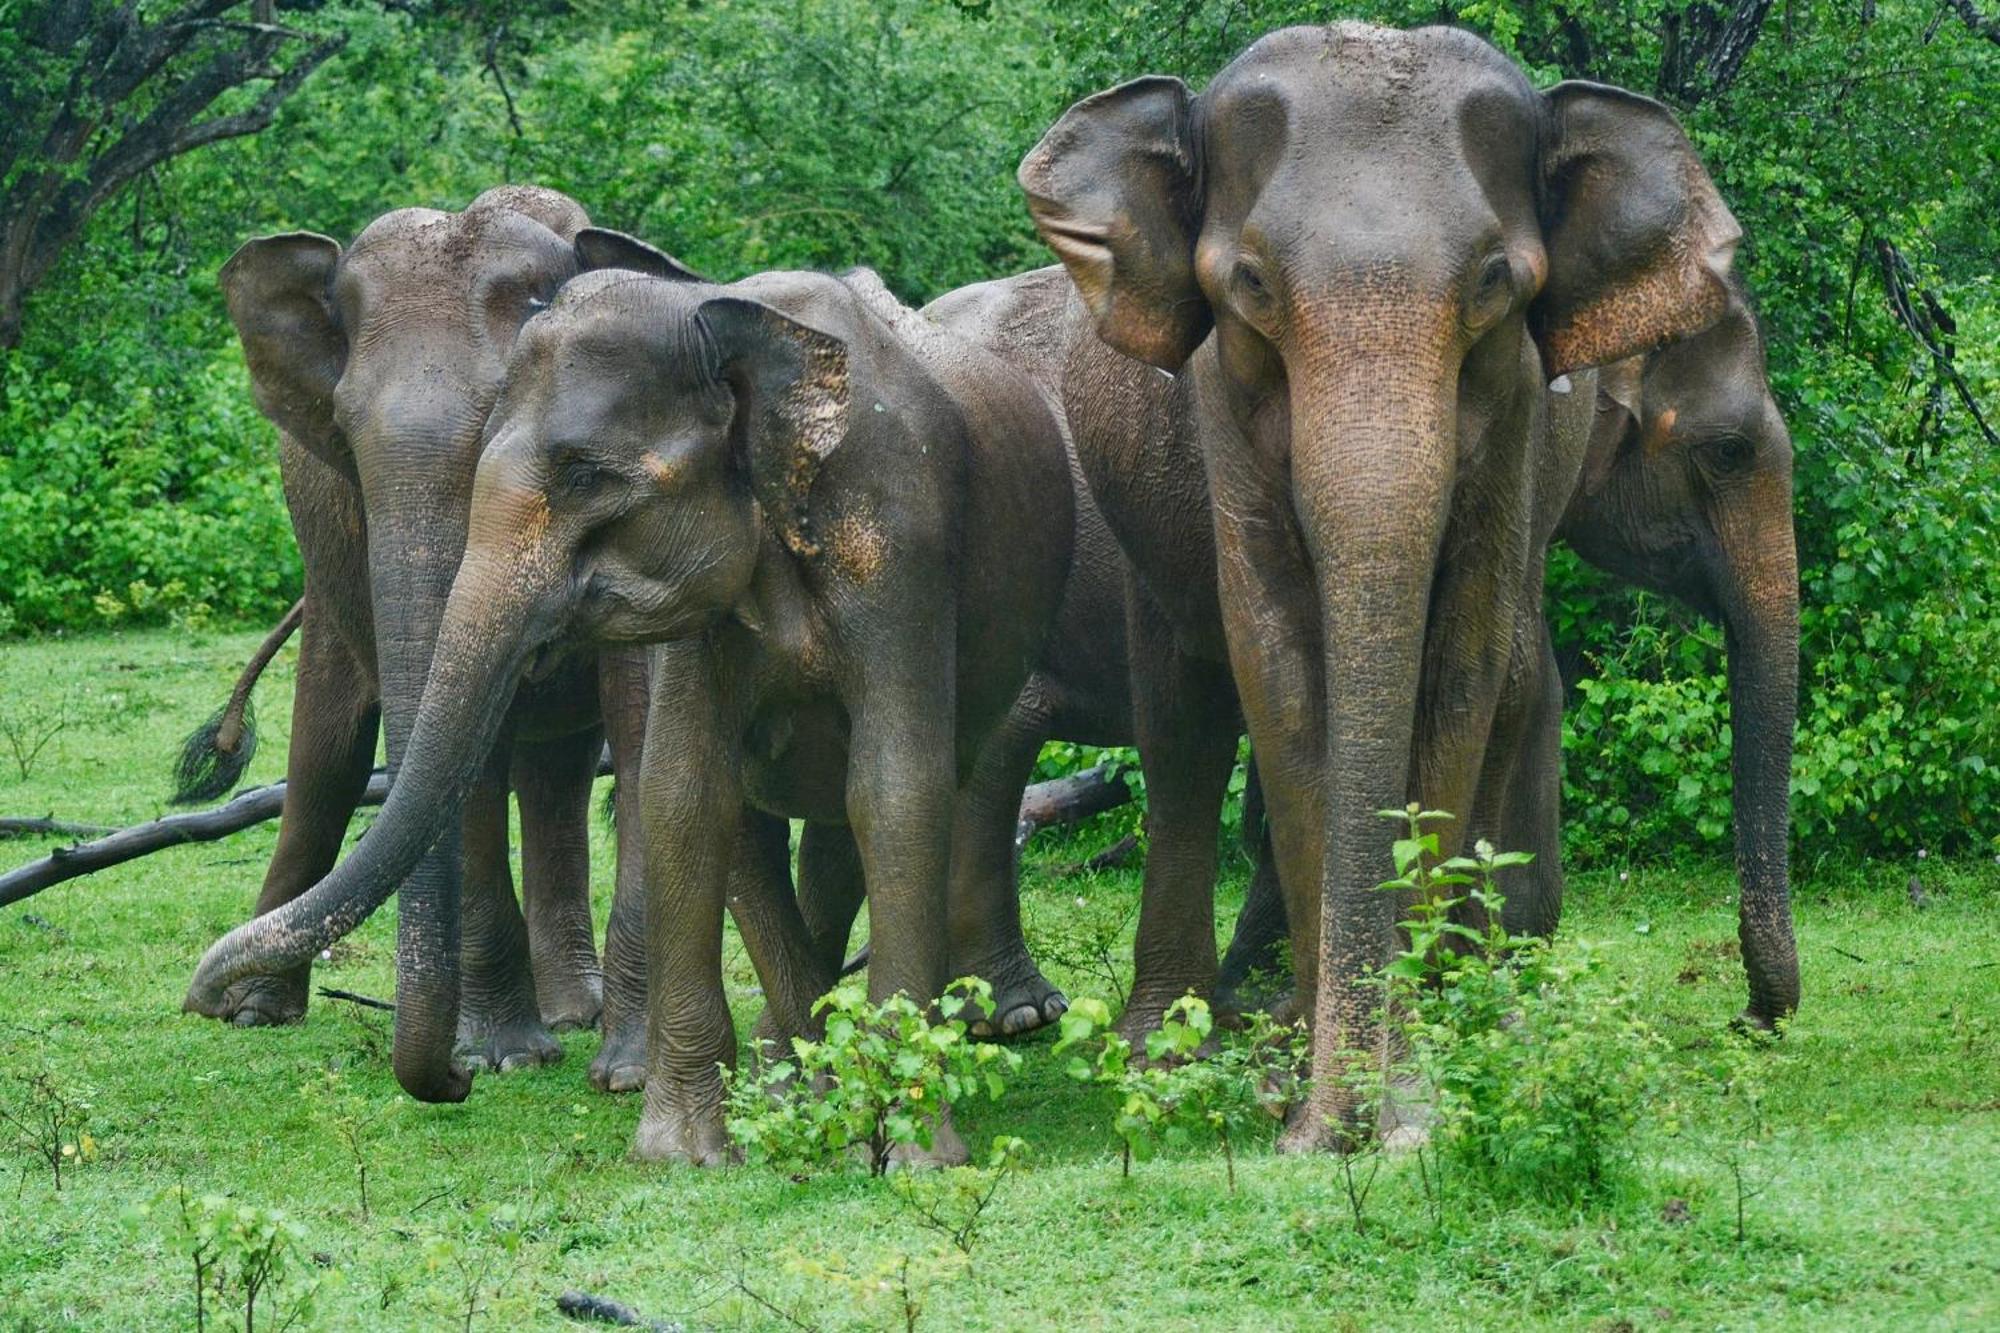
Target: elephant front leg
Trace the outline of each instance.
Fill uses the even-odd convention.
[[[1246,783],[1243,811],[1243,845],[1254,861],[1254,872],[1217,980],[1217,1008],[1244,1014],[1281,1005],[1286,1014],[1295,1010],[1283,986],[1281,972],[1287,963],[1288,922],[1266,815],[1260,781],[1253,758]]]
[[[715,669],[706,640],[662,644],[652,658],[652,695],[645,738],[641,800],[646,850],[648,973],[647,1075],[644,1107],[633,1150],[635,1158],[720,1166],[733,1159],[724,1128],[722,1070],[735,1065],[736,1041],[722,978],[723,913],[732,852],[743,802],[735,749],[724,734]]]
[[[369,672],[358,665],[324,613],[316,613],[310,592],[302,627],[287,765],[287,784],[278,840],[253,913],[258,917],[278,909],[314,885],[334,867],[348,823],[365,790],[373,762],[379,726],[379,709]],[[296,1022],[305,1015],[311,968],[307,966],[275,976],[252,976],[227,989],[220,1017],[240,1027]]]
[[[1517,646],[1519,658],[1495,722],[1493,740],[1474,803],[1473,836],[1487,838],[1498,850],[1529,852],[1535,859],[1527,866],[1507,871],[1499,887],[1505,898],[1503,924],[1511,934],[1550,937],[1559,923],[1563,892],[1560,825],[1562,692],[1560,678],[1545,622],[1538,613],[1524,643]]]
[[[945,985],[947,881],[956,783],[952,652],[948,617],[932,628],[943,640],[905,649],[866,681],[849,748],[846,807],[860,854],[867,890],[870,934],[869,999],[877,1004],[898,993],[927,1006]],[[969,1157],[946,1108],[933,1126],[931,1147],[899,1146],[892,1154],[899,1161],[957,1166]]]
[[[538,1004],[543,1021],[554,1031],[594,1027],[602,1007],[603,980],[596,950],[590,898],[589,805],[603,740],[595,727],[540,742],[516,742],[509,774],[520,805],[523,904]]]
[[[978,977],[993,987],[993,1016],[974,1020],[970,1029],[977,1036],[1017,1036],[1054,1022],[1068,1009],[1067,998],[1043,977],[1026,944],[1021,924],[1016,836],[1022,795],[1049,729],[1040,680],[1031,680],[1004,720],[985,741],[956,807],[948,897],[949,975]]]
[[[564,1052],[542,1021],[530,958],[527,928],[514,892],[509,864],[507,790],[504,774],[507,745],[498,745],[483,777],[469,790],[463,811],[463,981],[456,1054],[470,1067],[504,1071],[558,1062]]]
[[[1217,976],[1213,905],[1220,815],[1239,732],[1232,685],[1224,665],[1191,656],[1179,647],[1165,617],[1133,579],[1128,596],[1134,726],[1146,785],[1148,844],[1134,954],[1133,991],[1117,1027],[1139,1049],[1146,1035],[1160,1026],[1168,1006],[1188,992],[1208,1001]]]
[[[640,804],[642,754],[648,714],[648,670],[646,649],[624,647],[599,652],[599,698],[613,763],[617,866],[615,891],[606,933],[603,957],[602,1044],[589,1069],[590,1083],[601,1091],[626,1092],[643,1088],[646,1074],[646,1023],[647,1001],[645,840],[643,811]]]
[[[809,931],[792,887],[788,821],[747,807],[742,812],[729,875],[728,905],[758,976],[767,1003],[755,1031],[756,1048],[790,1051],[790,1037],[813,1034],[812,1004],[833,987],[839,963],[827,964]]]

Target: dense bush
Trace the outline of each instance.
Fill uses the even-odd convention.
[[[1741,257],[1771,343],[1773,380],[1796,437],[1804,631],[1796,828],[1849,849],[2000,847],[2000,674],[2000,452],[1969,414],[1956,383],[2000,416],[2000,296],[1991,273],[2000,207],[2000,46],[1928,1],[1736,7],[1758,25],[1740,66],[1718,56],[1716,7],[1677,0],[1615,0],[1583,9],[1536,0],[1362,0],[1335,9],[1307,0],[852,0],[572,6],[540,0],[384,6],[329,0],[298,21],[347,31],[349,45],[283,107],[272,130],[174,160],[101,212],[29,305],[23,348],[0,365],[0,631],[25,632],[205,615],[256,620],[277,614],[298,584],[267,428],[251,409],[212,275],[246,234],[304,226],[346,239],[382,209],[414,202],[454,208],[501,179],[533,179],[574,192],[601,222],[637,231],[723,279],[766,266],[871,264],[910,299],[1046,261],[1010,180],[1017,158],[1072,97],[1147,70],[1203,80],[1260,31],[1344,13],[1399,23],[1454,20],[1488,34],[1542,82],[1598,78],[1661,96],[1677,107],[1748,233]],[[1568,738],[1571,853],[1586,860],[1729,845],[1728,723],[1720,633],[1558,558],[1549,603],[1564,658],[1576,667]]]

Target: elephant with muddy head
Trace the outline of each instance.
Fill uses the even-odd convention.
[[[1673,597],[1724,628],[1728,655],[1740,944],[1750,986],[1742,1023],[1769,1030],[1799,1004],[1799,975],[1790,917],[1788,863],[1789,781],[1796,694],[1799,601],[1792,505],[1792,444],[1766,378],[1764,349],[1754,317],[1739,287],[1719,324],[1657,351],[1606,366],[1596,376],[1596,401],[1582,470],[1555,534],[1592,564],[1643,588]],[[1556,928],[1562,899],[1559,822],[1559,697],[1518,743],[1507,786],[1522,798],[1495,808],[1480,831],[1504,848],[1535,848],[1538,860],[1509,884],[1507,926],[1517,933],[1548,934]],[[1285,928],[1285,903],[1273,888],[1253,883],[1221,971],[1220,991],[1233,997],[1254,972],[1276,972]]]
[[[378,217],[349,246],[303,231],[248,241],[222,270],[221,285],[243,345],[259,407],[280,429],[284,482],[307,573],[285,818],[254,920],[209,952],[186,1000],[189,1009],[242,1024],[293,1020],[303,1012],[309,962],[401,886],[394,1066],[401,1085],[421,1100],[459,1100],[470,1084],[463,1058],[498,1069],[559,1058],[548,1024],[588,1025],[601,1014],[607,1038],[592,1072],[601,1086],[636,1086],[643,1074],[643,969],[636,833],[621,833],[620,885],[600,979],[588,899],[588,802],[606,727],[620,771],[635,778],[644,716],[643,662],[630,650],[577,661],[523,689],[495,744],[481,749],[463,819],[448,826],[419,860],[316,917],[308,930],[287,906],[331,869],[372,762],[379,716],[391,771],[399,782],[448,596],[466,541],[481,433],[519,327],[579,269],[575,240],[589,219],[572,199],[544,188],[509,186],[485,192],[460,214],[408,207]],[[521,800],[526,919],[515,901],[509,871],[506,797],[510,779]]]
[[[1033,384],[995,359],[829,275],[775,272],[725,286],[699,281],[661,254],[612,232],[578,236],[588,268],[522,329],[487,428],[470,507],[469,534],[400,774],[370,835],[326,880],[277,914],[286,938],[309,936],[324,916],[408,872],[444,830],[499,728],[520,673],[536,678],[580,645],[654,643],[642,784],[651,973],[647,1089],[636,1154],[708,1164],[727,1161],[719,1070],[737,1050],[720,973],[723,907],[734,911],[781,1027],[798,1028],[812,999],[831,982],[789,892],[785,818],[847,829],[869,900],[871,996],[936,996],[947,980],[946,909],[954,809],[986,736],[1007,713],[1043,652],[1070,561],[1073,521],[1060,427]],[[944,1121],[930,1155],[963,1161],[964,1148]],[[259,941],[218,944],[258,964]]]
[[[1375,886],[1388,876],[1391,829],[1376,813],[1415,800],[1465,813],[1497,763],[1488,745],[1523,730],[1547,691],[1521,688],[1519,667],[1545,648],[1539,613],[1541,551],[1582,466],[1585,431],[1561,423],[1593,400],[1579,391],[1553,402],[1552,381],[1690,336],[1723,318],[1737,227],[1669,111],[1641,97],[1581,82],[1537,92],[1512,63],[1470,33],[1436,27],[1405,32],[1345,23],[1275,32],[1253,44],[1197,97],[1176,79],[1145,78],[1083,100],[1064,115],[1022,163],[1020,178],[1039,230],[1067,267],[1105,345],[1178,378],[1207,485],[1216,601],[1231,673],[1258,757],[1294,942],[1294,966],[1314,1026],[1313,1091],[1280,1140],[1291,1151],[1339,1144],[1355,1111],[1340,1071],[1381,1049],[1366,973],[1392,952],[1396,904]],[[1115,531],[1124,518],[1092,480]],[[1448,855],[1473,821],[1444,832]]]

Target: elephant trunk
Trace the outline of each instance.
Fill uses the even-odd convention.
[[[1311,359],[1318,373],[1292,375],[1292,494],[1318,587],[1324,665],[1326,822],[1321,887],[1312,1102],[1305,1111],[1317,1120],[1352,1113],[1344,1066],[1379,1053],[1378,992],[1365,983],[1369,970],[1387,963],[1393,949],[1398,903],[1376,887],[1394,873],[1388,850],[1395,832],[1378,814],[1410,799],[1415,716],[1424,661],[1432,585],[1456,477],[1455,361],[1439,350],[1423,355],[1407,347],[1362,346]]]
[[[529,576],[548,563],[525,558],[543,542],[544,519],[519,526],[505,553],[476,547],[467,555],[445,605],[420,703],[408,728],[388,799],[367,835],[335,871],[296,901],[240,927],[211,947],[198,970],[185,1007],[205,1014],[219,1012],[225,988],[244,976],[277,972],[303,963],[358,924],[401,884],[394,1068],[401,1086],[422,1101],[461,1101],[469,1088],[469,1074],[453,1059],[458,1007],[458,813],[468,789],[483,767],[500,732],[522,666],[552,622],[543,612],[551,590]]]
[[[1730,572],[1724,590],[1729,679],[1736,856],[1740,898],[1739,937],[1749,985],[1749,1003],[1743,1020],[1767,1030],[1796,1010],[1801,993],[1789,897],[1788,853],[1790,785],[1798,684],[1799,592],[1789,484],[1778,478],[1755,497],[1762,521],[1722,531]]]

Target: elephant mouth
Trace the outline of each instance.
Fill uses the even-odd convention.
[[[553,675],[570,654],[573,645],[559,640],[549,640],[532,651],[523,670],[522,679],[530,685],[543,683]]]

